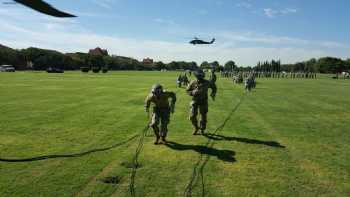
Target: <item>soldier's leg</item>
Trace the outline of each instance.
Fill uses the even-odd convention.
[[[166,142],[166,138],[168,130],[168,128],[167,127],[170,121],[170,110],[168,110],[161,113],[161,128],[160,135],[163,142]]]
[[[204,134],[204,132],[206,129],[207,121],[208,105],[207,103],[200,105],[199,109],[200,113],[200,129],[202,134]]]
[[[189,116],[189,118],[192,124],[193,128],[193,134],[196,135],[198,131],[199,127],[198,126],[197,116],[198,112],[198,105],[193,102],[191,102],[190,118]]]
[[[152,117],[151,123],[150,124],[150,128],[151,126],[155,134],[156,138],[155,142],[154,143],[154,144],[158,144],[160,138],[158,125],[159,123],[159,113],[153,112]]]

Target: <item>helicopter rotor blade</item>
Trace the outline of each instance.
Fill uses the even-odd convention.
[[[63,12],[53,7],[49,4],[42,0],[30,1],[32,0],[14,0],[14,1],[30,8],[42,13],[53,16],[58,17],[77,17],[73,15],[65,12]]]

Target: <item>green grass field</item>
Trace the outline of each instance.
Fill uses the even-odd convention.
[[[184,89],[175,88],[176,73],[144,72],[111,72],[107,74],[85,74],[78,72],[70,72],[59,74],[19,72],[15,73],[0,73],[0,159],[31,159],[35,161],[12,162],[0,161],[0,196],[132,196],[130,187],[135,189],[135,196],[318,196],[350,196],[350,80],[333,80],[326,75],[316,80],[298,79],[258,79],[257,89],[246,95],[242,86],[234,86],[230,80],[218,78],[218,93],[216,101],[209,101],[208,132],[213,135],[201,136],[191,136],[192,131],[188,116],[190,97],[186,95]],[[159,81],[169,90],[177,92],[178,101],[169,126],[169,145],[153,145],[154,138],[150,130],[141,144],[142,131],[147,123],[147,116],[144,110],[144,100],[152,85]],[[138,156],[139,168],[132,169],[136,148],[144,145]],[[107,177],[118,177],[117,184],[103,182]],[[48,155],[53,156],[38,158],[34,158]],[[132,171],[135,176],[131,179]]]

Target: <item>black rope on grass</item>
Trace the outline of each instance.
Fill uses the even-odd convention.
[[[4,158],[0,158],[0,162],[30,162],[44,160],[58,158],[68,158],[79,157],[94,153],[99,152],[110,150],[125,144],[133,140],[140,135],[138,133],[130,138],[124,141],[113,145],[108,147],[102,148],[93,149],[88,151],[78,153],[70,154],[61,154],[47,155],[29,158],[15,159]]]
[[[148,115],[149,120],[148,124],[142,131],[141,136],[139,140],[139,143],[136,149],[134,157],[133,156],[132,170],[130,178],[129,188],[130,194],[133,197],[137,196],[136,195],[135,190],[135,179],[137,171],[137,169],[140,165],[138,161],[139,154],[141,153],[143,146],[144,142],[144,138],[149,136],[148,134],[149,126],[151,119],[150,115]],[[175,95],[176,94],[182,89],[177,89],[179,90],[175,91]]]
[[[205,186],[204,182],[203,171],[211,156],[207,155],[205,157],[203,153],[201,153],[198,160],[194,166],[191,178],[185,189],[184,193],[184,197],[190,197],[192,196],[192,192],[195,186],[198,181],[198,176],[201,176],[202,188],[202,196],[205,196]],[[216,134],[224,128],[231,117],[237,110],[243,101],[246,95],[245,93],[240,100],[234,107],[223,122],[223,123],[216,128],[212,134]],[[211,148],[213,147],[215,142],[211,139],[208,139],[208,140],[205,145],[207,147]]]
[[[144,143],[144,139],[146,136],[150,136],[148,134],[149,126],[152,117],[150,115],[149,116],[150,112],[148,112],[148,122],[147,126],[142,130],[141,136],[140,136],[138,145],[136,149],[135,154],[132,161],[132,170],[130,178],[129,188],[130,194],[133,197],[137,196],[136,195],[135,190],[135,181],[137,170],[137,169],[140,165],[138,161],[139,155],[141,153]],[[178,90],[174,93],[176,94],[181,90]]]
[[[149,126],[146,126],[142,131],[141,136],[140,136],[138,145],[136,149],[135,154],[132,161],[132,170],[130,178],[130,182],[129,186],[130,194],[132,197],[136,196],[135,191],[135,179],[137,171],[137,169],[139,166],[140,165],[138,161],[139,154],[141,153],[143,147],[144,141],[144,139],[146,135],[149,128]]]

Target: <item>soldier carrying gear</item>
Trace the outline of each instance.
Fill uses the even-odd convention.
[[[168,132],[167,125],[169,124],[170,118],[170,112],[174,113],[175,106],[176,100],[176,94],[173,92],[163,91],[163,87],[159,84],[155,84],[152,88],[151,92],[147,97],[145,101],[145,110],[148,114],[151,103],[154,103],[153,111],[150,126],[154,131],[156,138],[156,142],[155,140],[154,144],[158,144],[160,139],[161,139],[161,143],[166,143],[166,139],[167,133]],[[171,98],[171,103],[169,106],[169,98]],[[159,126],[159,121],[161,125],[161,127],[159,130],[158,124]]]
[[[256,87],[256,83],[254,75],[249,75],[247,79],[245,81],[245,90],[250,91],[251,91],[251,89]]]
[[[204,72],[201,70],[197,70],[194,74],[197,80],[192,81],[187,88],[187,93],[191,96],[192,96],[191,108],[190,119],[192,123],[193,127],[193,134],[196,135],[199,129],[203,135],[206,128],[207,121],[208,105],[208,89],[211,88],[212,90],[210,97],[211,96],[214,101],[215,99],[217,89],[215,83],[212,83],[204,78],[205,76]],[[198,126],[197,116],[199,110],[200,116],[200,125]]]
[[[245,90],[250,92],[253,87],[253,79],[250,77],[248,77],[245,81]]]
[[[187,86],[189,84],[189,80],[185,72],[185,75],[183,77],[183,82],[184,86]]]

